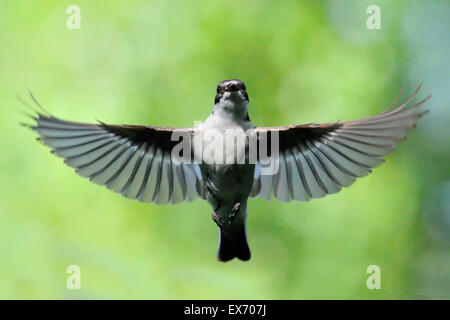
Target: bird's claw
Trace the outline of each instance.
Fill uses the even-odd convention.
[[[241,206],[240,203],[236,203],[233,208],[228,218],[229,218],[226,227],[222,221],[221,217],[217,214],[217,210],[213,211],[212,214],[212,218],[213,220],[222,231],[231,225],[240,209]]]
[[[236,216],[239,211],[241,206],[240,203],[236,203],[233,208],[231,214],[229,216],[228,226],[233,222]]]
[[[220,229],[222,229],[223,228],[223,224],[219,216],[217,215],[216,211],[213,211],[212,216],[213,221],[217,224]]]

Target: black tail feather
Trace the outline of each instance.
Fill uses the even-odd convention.
[[[218,260],[224,262],[228,261],[236,257],[243,261],[247,261],[250,259],[251,255],[246,236],[245,225],[237,230],[230,231],[229,233],[219,230],[220,236],[219,248],[217,256]]]

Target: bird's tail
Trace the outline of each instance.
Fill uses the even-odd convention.
[[[227,230],[223,231],[219,230],[220,234],[219,243],[219,248],[217,256],[219,261],[225,262],[230,260],[236,257],[243,261],[247,261],[250,259],[251,255],[247,240],[246,234],[245,223],[243,223],[229,231]]]

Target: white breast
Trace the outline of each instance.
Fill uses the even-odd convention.
[[[246,131],[254,126],[248,121],[243,120],[238,121],[229,113],[216,110],[212,115],[197,127],[194,137],[194,152],[196,159],[202,159],[204,163],[220,165],[227,164],[245,163],[246,149],[248,145],[248,140],[246,137]]]

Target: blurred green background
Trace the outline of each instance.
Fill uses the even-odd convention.
[[[2,146],[0,196],[0,298],[51,299],[109,298],[140,299],[393,299],[450,298],[450,155],[449,140],[450,52],[448,39],[450,3],[446,1],[251,1],[241,2],[219,1],[0,1],[0,142]],[[205,119],[211,111],[217,82],[230,78],[244,79],[250,96],[250,117],[255,124],[263,126],[356,119],[378,113],[390,104],[404,83],[407,94],[423,82],[420,98],[434,94],[425,107],[431,111],[385,164],[340,193],[306,203],[282,203],[257,199],[249,202],[248,233],[253,256],[247,264],[234,260],[225,264],[216,261],[218,234],[207,203],[197,202],[166,206],[133,202],[83,179],[35,140],[36,134],[18,125],[26,118],[15,110],[22,107],[15,94],[29,100],[26,90],[31,89],[43,106],[56,116],[76,121],[183,126]],[[74,264],[81,267],[81,290],[66,289],[67,266]],[[373,3],[381,7],[381,30],[368,30],[366,8]],[[66,8],[73,3],[81,8],[81,30],[68,30]],[[381,267],[381,290],[369,290],[366,286],[368,265]]]

